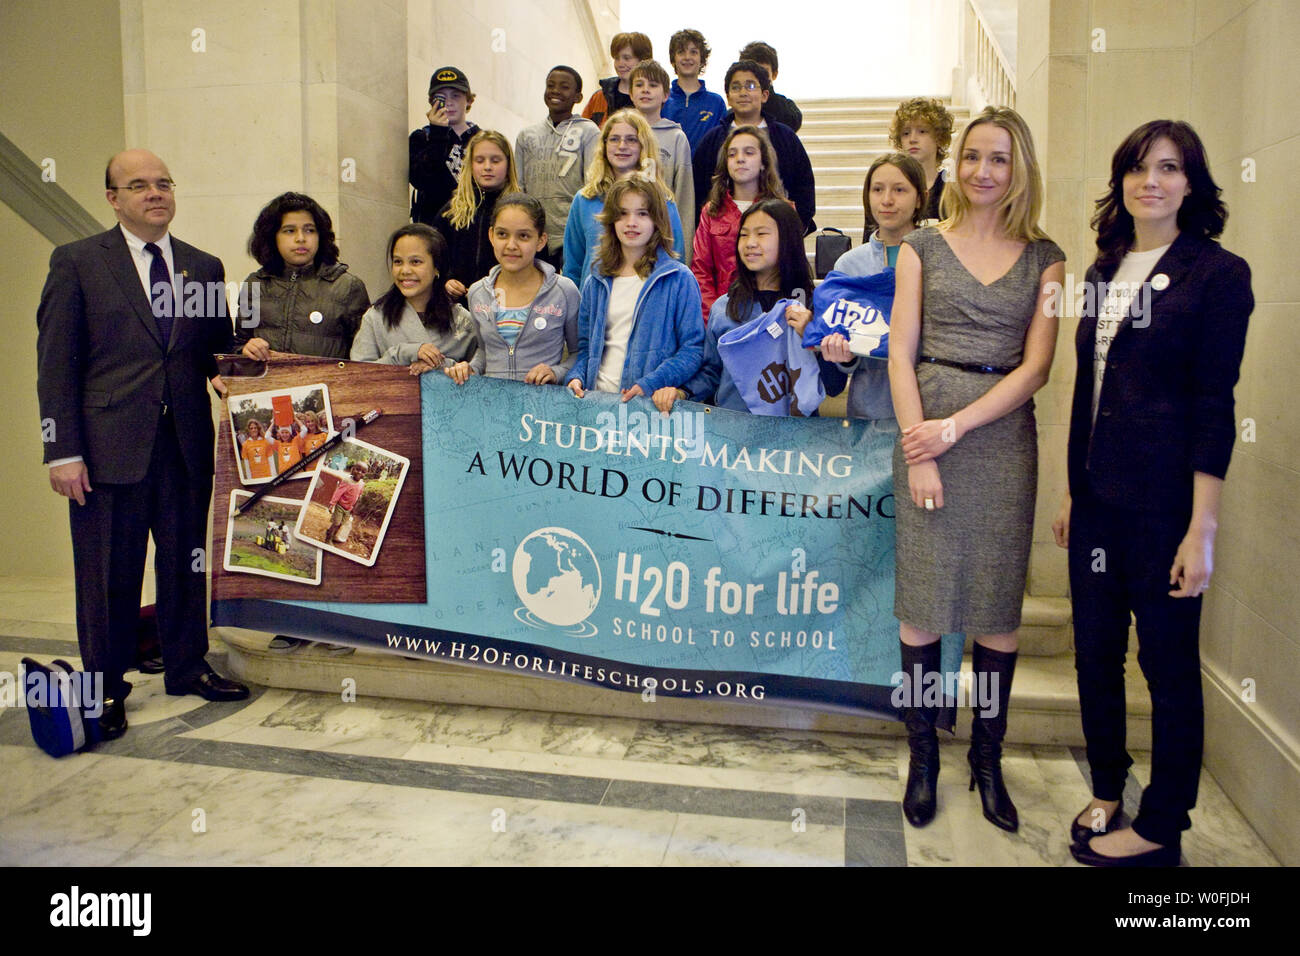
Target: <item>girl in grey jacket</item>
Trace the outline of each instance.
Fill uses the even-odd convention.
[[[410,366],[413,375],[439,367],[460,384],[469,376],[479,345],[471,318],[463,307],[453,306],[442,281],[447,259],[447,247],[440,233],[428,225],[415,223],[400,227],[388,240],[388,258],[394,283],[365,314],[351,349],[351,360]]]
[[[522,193],[512,193],[497,200],[489,235],[498,265],[470,288],[467,300],[481,347],[471,364],[476,373],[533,384],[556,384],[563,381],[573,363],[578,346],[579,293],[572,280],[557,274],[552,266],[535,258],[547,245],[544,210],[539,200]]]

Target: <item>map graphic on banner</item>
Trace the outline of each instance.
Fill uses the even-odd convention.
[[[890,715],[891,679],[899,669],[898,623],[893,616],[894,537],[891,452],[898,435],[891,423],[751,416],[682,402],[663,417],[648,402],[592,393],[580,400],[561,388],[534,387],[476,377],[460,388],[444,376],[425,375],[421,384],[427,599],[423,605],[228,600],[226,587],[213,605],[215,622],[386,648],[405,654],[637,691],[650,687],[670,696],[746,698]],[[957,669],[961,644],[945,639],[945,667]]]

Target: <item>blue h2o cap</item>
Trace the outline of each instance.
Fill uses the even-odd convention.
[[[469,95],[471,91],[468,79],[464,73],[454,66],[444,66],[434,71],[430,80],[429,95],[432,96],[439,88],[450,88],[459,90]]]

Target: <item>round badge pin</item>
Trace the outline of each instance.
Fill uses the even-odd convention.
[[[534,327],[538,330],[545,330],[548,321],[543,317],[537,317],[534,321]]]
[[[1152,278],[1151,283],[1152,288],[1158,291],[1162,291],[1168,287],[1170,283],[1169,276],[1163,273],[1159,273]]]
[[[323,314],[319,311],[312,311],[309,316],[309,320],[314,324],[320,324],[323,320]]]

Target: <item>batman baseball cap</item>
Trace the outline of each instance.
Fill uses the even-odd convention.
[[[438,88],[450,88],[459,90],[469,95],[471,91],[468,79],[462,71],[453,66],[444,66],[434,71],[430,81],[429,92],[431,96]]]

